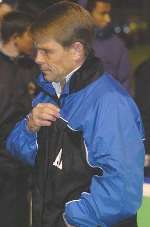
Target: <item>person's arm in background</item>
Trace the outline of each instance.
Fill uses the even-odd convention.
[[[19,122],[20,117],[15,106],[14,100],[15,80],[15,69],[13,63],[12,64],[9,60],[5,60],[5,57],[4,57],[0,55],[0,70],[1,68],[0,77],[0,122],[0,146],[2,147],[4,144],[4,142],[10,131],[15,125],[18,120]]]
[[[1,99],[0,106],[0,127],[6,119],[9,118],[10,115],[12,114],[14,106],[13,108],[12,103],[12,94],[10,90],[10,87],[5,83],[1,82],[0,85],[0,95]],[[9,84],[9,81],[8,82]]]
[[[15,110],[13,105],[12,104],[12,95],[10,90],[8,84],[1,82],[0,85],[0,98],[1,101],[0,106],[0,153],[2,154],[4,153],[5,155],[5,140],[7,137],[10,131],[14,126],[17,121],[16,117],[14,114]]]

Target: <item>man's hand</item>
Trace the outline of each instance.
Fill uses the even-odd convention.
[[[31,113],[28,118],[28,124],[27,122],[28,129],[32,132],[38,132],[41,126],[51,126],[52,122],[57,121],[55,120],[59,117],[59,113],[60,109],[56,106],[52,104],[48,103],[40,103],[35,107],[33,108]]]

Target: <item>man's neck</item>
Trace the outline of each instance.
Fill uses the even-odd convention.
[[[77,67],[68,74],[64,79],[65,80],[62,80],[58,82],[52,82],[52,84],[55,90],[58,97],[60,97],[61,94],[64,88],[65,84],[69,81],[71,77],[81,66],[81,65]]]

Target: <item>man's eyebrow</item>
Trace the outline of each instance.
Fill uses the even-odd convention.
[[[37,45],[36,49],[46,51],[48,51],[48,49],[39,47]]]
[[[40,48],[38,44],[39,43],[34,42],[33,44],[35,48],[39,49],[43,49],[44,48]]]
[[[33,44],[36,49],[43,50],[48,50],[46,48],[42,48],[38,46],[38,44],[34,42]]]

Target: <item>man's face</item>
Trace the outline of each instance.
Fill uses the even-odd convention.
[[[91,13],[91,15],[92,15],[96,25],[102,28],[105,28],[111,21],[110,13],[111,11],[111,4],[109,3],[101,2],[97,2],[95,7]]]
[[[35,59],[36,63],[40,66],[41,70],[44,74],[46,80],[54,82],[62,81],[65,77],[68,74],[75,68],[74,53],[73,55],[72,47],[65,48],[57,42],[53,40],[49,40],[49,41],[42,43],[44,42],[40,42],[36,43],[37,51],[37,55]]]

